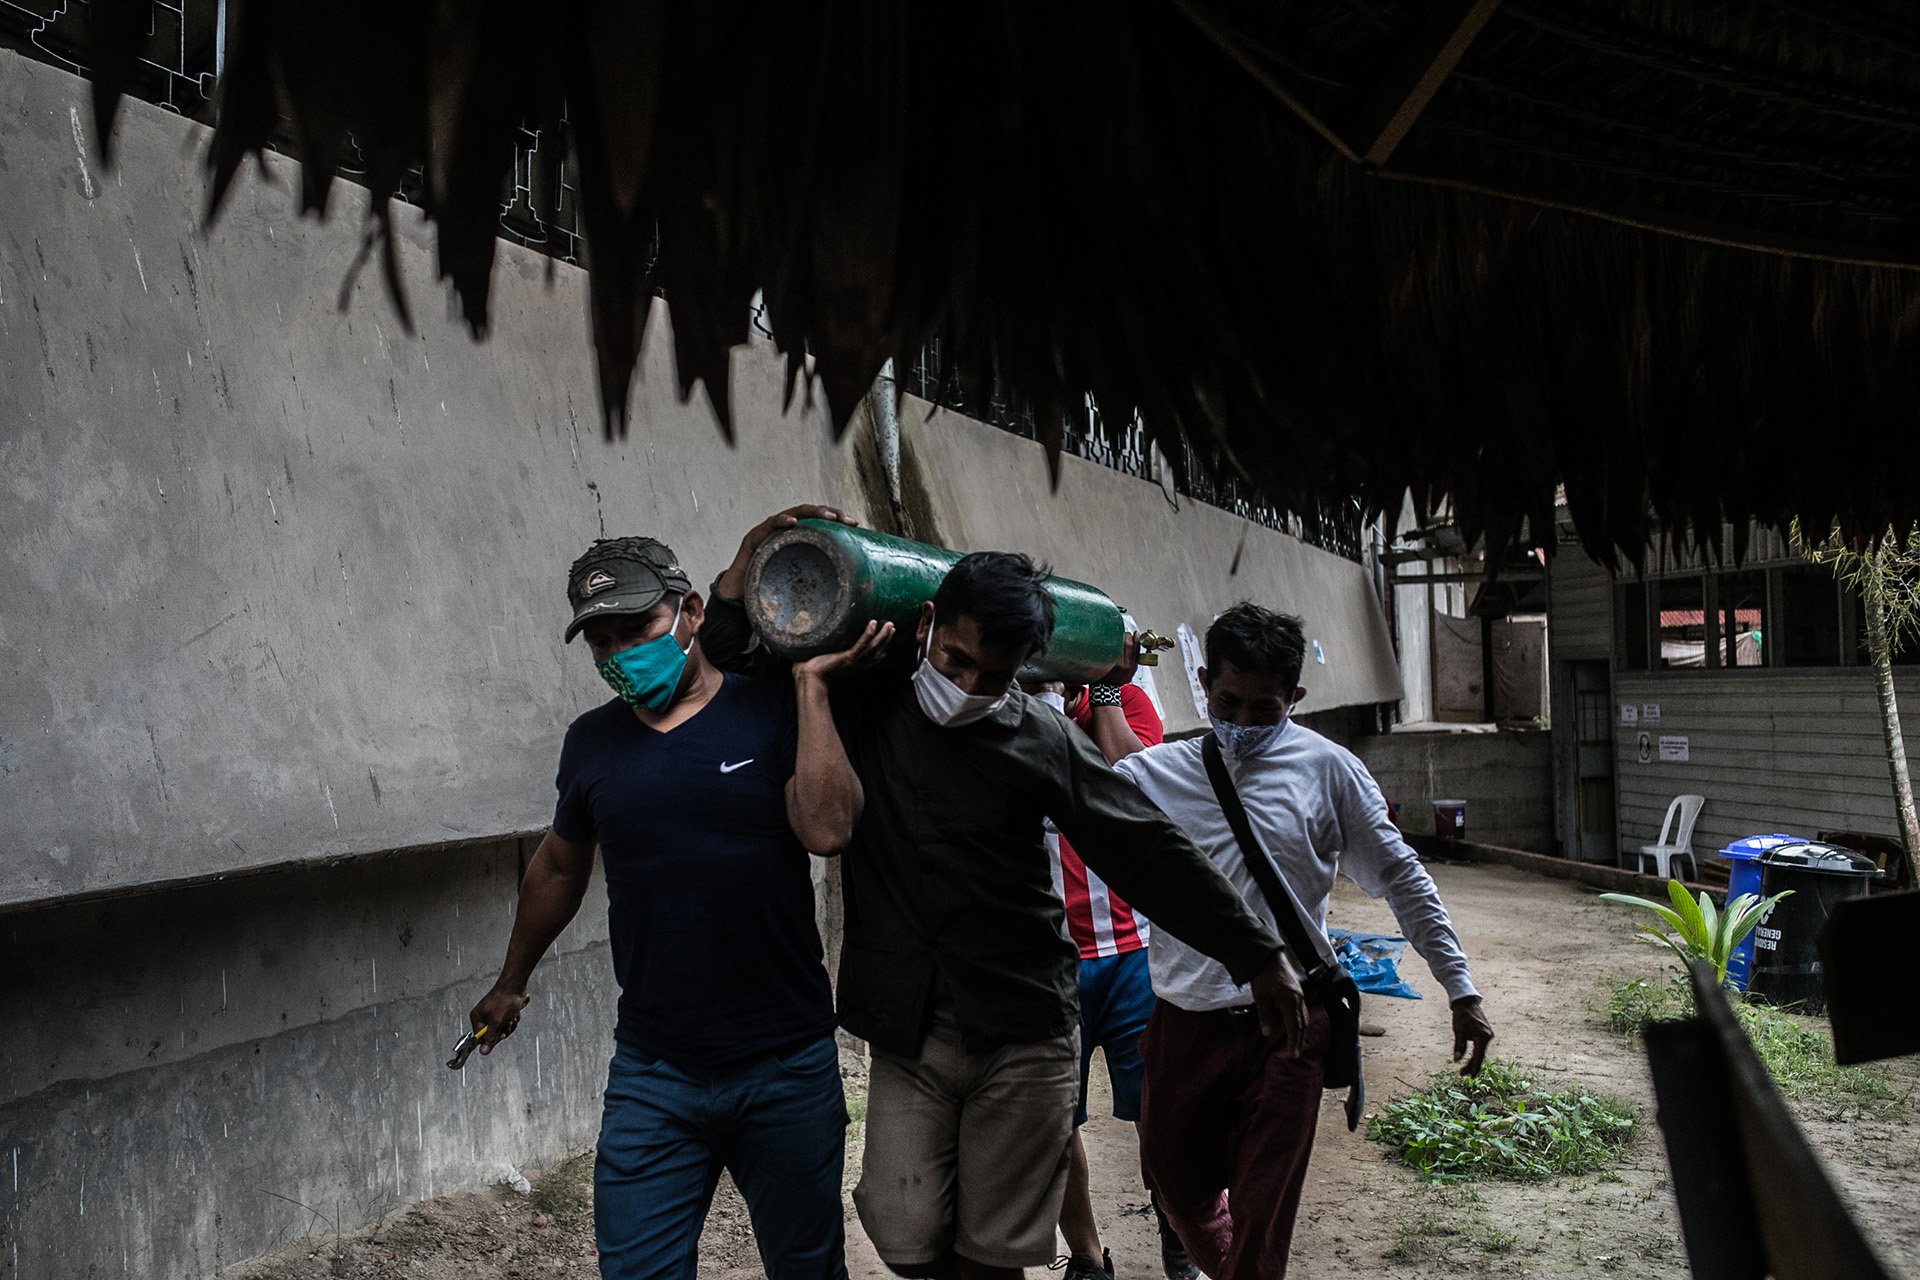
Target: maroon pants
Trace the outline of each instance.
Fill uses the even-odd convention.
[[[1159,1000],[1140,1043],[1145,1078],[1139,1131],[1144,1179],[1198,1267],[1216,1280],[1279,1280],[1286,1275],[1289,1248],[1323,1097],[1323,1060],[1329,1038],[1325,1010],[1312,1010],[1301,1055],[1284,1055],[1262,1036],[1253,1011],[1192,1012]]]

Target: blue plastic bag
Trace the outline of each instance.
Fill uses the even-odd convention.
[[[1399,977],[1396,963],[1407,947],[1407,940],[1401,936],[1353,932],[1330,927],[1326,932],[1333,945],[1335,956],[1362,992],[1417,1000],[1423,998],[1419,992]]]

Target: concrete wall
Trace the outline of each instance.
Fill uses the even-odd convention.
[[[831,447],[825,415],[802,406],[783,417],[777,361],[762,347],[741,354],[733,387],[741,447],[729,451],[703,402],[677,403],[662,323],[652,333],[631,438],[603,445],[584,325],[583,274],[504,244],[496,279],[495,341],[479,346],[441,317],[427,233],[403,211],[403,271],[424,324],[405,337],[371,269],[340,316],[335,297],[360,239],[350,214],[324,226],[292,216],[295,165],[270,158],[277,188],[244,180],[210,240],[196,231],[204,197],[184,158],[203,131],[144,103],[124,105],[119,170],[101,174],[76,143],[84,83],[0,52],[0,371],[0,511],[0,803],[13,856],[0,862],[0,906],[321,857],[536,829],[550,816],[552,766],[566,721],[606,695],[590,665],[562,647],[565,567],[596,535],[667,531],[698,581],[720,569],[745,525],[794,500],[846,501],[848,455]]]
[[[741,445],[729,451],[704,405],[674,399],[664,315],[657,311],[631,438],[603,445],[583,328],[583,276],[503,245],[493,342],[481,347],[437,318],[406,338],[369,271],[341,317],[334,300],[359,238],[350,224],[298,222],[288,210],[294,165],[270,159],[279,189],[243,182],[210,242],[195,233],[202,191],[180,177],[182,142],[199,132],[155,108],[128,103],[120,170],[97,175],[73,138],[82,84],[65,74],[0,53],[0,146],[25,162],[0,186],[1,472],[9,478],[0,548],[0,684],[20,694],[0,702],[0,805],[19,856],[0,863],[0,905],[541,827],[561,728],[603,694],[590,668],[559,643],[564,566],[596,535],[665,531],[700,582],[723,566],[741,530],[767,512],[803,499],[865,507],[819,411],[781,412],[779,363],[764,346],[740,354],[733,389]],[[1247,595],[1304,612],[1328,662],[1310,671],[1311,709],[1399,697],[1381,622],[1359,566],[1196,503],[1174,512],[1155,487],[1070,458],[1060,494],[1049,496],[1037,446],[951,414],[929,430],[910,411],[908,437],[954,545],[1024,547],[1116,592],[1164,631]],[[403,212],[404,274],[420,311],[437,295],[425,231]]]
[[[1063,575],[1096,583],[1132,612],[1140,624],[1169,635],[1183,622],[1199,637],[1218,612],[1243,598],[1301,616],[1311,643],[1301,681],[1308,691],[1301,712],[1398,701],[1402,691],[1390,636],[1367,568],[1190,499],[1172,506],[1158,486],[1076,458],[1063,458],[1059,490],[1050,494],[1041,445],[949,413],[928,414],[926,402],[910,400],[902,417],[903,452],[922,476],[938,478],[928,489],[930,514],[944,542],[959,548],[1012,547],[1031,550]],[[1156,679],[1170,733],[1190,733],[1207,723],[1189,691],[1192,670],[1178,652],[1164,655]]]
[[[1433,833],[1432,802],[1437,799],[1459,799],[1467,801],[1467,838],[1480,843],[1543,853],[1553,852],[1553,821],[1550,735],[1536,731],[1460,732],[1416,730],[1364,737],[1353,748],[1378,780],[1387,799],[1400,805],[1400,825],[1410,833]]]
[[[0,1277],[201,1277],[288,1239],[352,1228],[432,1195],[497,1180],[508,1164],[531,1167],[573,1154],[594,1131],[611,1043],[613,988],[600,883],[533,980],[534,1002],[513,1040],[459,1074],[444,1068],[447,1051],[498,967],[523,855],[522,841],[497,841],[162,891],[113,901],[56,905],[0,917],[0,1222]]]
[[[726,448],[704,406],[675,398],[664,309],[657,308],[627,442],[601,443],[579,272],[502,245],[492,342],[478,347],[442,316],[426,233],[403,210],[401,258],[422,331],[405,337],[370,271],[339,315],[335,299],[360,237],[350,215],[321,226],[292,217],[293,165],[271,158],[275,188],[243,182],[210,239],[197,230],[203,191],[190,161],[204,131],[138,102],[123,106],[120,168],[103,174],[84,145],[85,83],[0,51],[0,597],[0,1026],[0,1276],[201,1275],[295,1235],[341,1227],[589,1145],[611,1033],[613,994],[598,894],[534,979],[537,1001],[512,1044],[457,1077],[440,1064],[503,952],[523,841],[548,821],[557,744],[568,720],[606,696],[583,653],[560,645],[565,564],[600,534],[667,531],[698,582],[720,569],[743,528],[783,504],[824,499],[864,512],[876,492],[872,441],[833,446],[823,414],[804,404],[781,413],[781,366],[763,346],[740,353],[732,388],[741,445]],[[1306,677],[1318,712],[1399,696],[1376,606],[1361,568],[1197,504],[1173,512],[1159,490],[1070,458],[1057,501],[1035,446],[949,414],[928,425],[909,412],[916,510],[956,544],[1024,547],[1118,592],[1148,626],[1196,625],[1243,594],[1305,612],[1327,659]],[[1176,654],[1159,682],[1175,728],[1199,726]],[[816,878],[831,949],[836,885]]]
[[[581,651],[560,645],[565,564],[601,533],[668,531],[697,580],[719,570],[743,527],[781,505],[808,499],[863,505],[820,412],[780,413],[778,365],[763,348],[742,353],[735,395],[742,445],[729,452],[703,404],[677,403],[660,309],[628,442],[602,444],[584,334],[581,274],[503,245],[494,342],[479,347],[440,315],[426,236],[403,214],[405,272],[424,325],[405,338],[377,286],[363,282],[344,317],[334,303],[359,235],[349,216],[323,227],[291,216],[292,165],[272,159],[276,190],[244,183],[211,240],[196,230],[202,190],[186,159],[203,132],[138,102],[124,106],[122,165],[105,175],[76,143],[85,84],[0,51],[0,593],[0,827],[10,853],[0,866],[0,1276],[198,1276],[302,1234],[356,1226],[413,1202],[576,1152],[591,1142],[611,1039],[613,990],[599,889],[534,978],[536,1002],[511,1045],[455,1076],[442,1061],[503,954],[526,832],[546,825],[559,737],[570,717],[607,696]],[[832,925],[837,886],[817,875],[820,913]]]

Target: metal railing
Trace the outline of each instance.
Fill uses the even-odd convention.
[[[175,112],[210,124],[214,86],[222,53],[218,20],[225,5],[218,0],[154,0],[153,27],[129,90],[133,96]],[[87,26],[87,0],[0,0],[0,46],[77,74],[86,74],[85,58],[91,39]]]
[[[1179,494],[1232,513],[1251,522],[1286,533],[1319,548],[1359,563],[1364,559],[1366,520],[1358,502],[1306,513],[1293,512],[1252,497],[1238,479],[1214,477],[1189,445],[1181,444],[1180,465],[1173,470],[1172,486]],[[1025,438],[1042,438],[1033,408],[994,378],[978,381],[954,371],[937,341],[927,345],[900,378],[901,390]],[[1106,422],[1090,397],[1068,411],[1061,438],[1063,451],[1146,481],[1163,482],[1160,469],[1170,465],[1154,449],[1139,417],[1117,426]]]
[[[128,95],[205,124],[213,123],[215,85],[224,61],[224,0],[154,0],[152,31],[141,53]],[[502,197],[498,230],[501,237],[569,263],[579,263],[581,244],[570,162],[560,166],[557,184],[545,176],[554,170],[539,163],[542,147],[554,144],[536,129],[523,128]],[[89,0],[0,0],[0,47],[84,76],[91,38],[88,28]],[[417,171],[404,182],[396,198],[418,204],[422,187]],[[340,173],[350,180],[364,178],[365,171],[350,154]],[[289,137],[275,135],[273,148],[289,155],[298,154]]]

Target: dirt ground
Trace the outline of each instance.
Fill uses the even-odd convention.
[[[1292,1275],[1303,1280],[1356,1275],[1423,1277],[1681,1277],[1687,1274],[1645,1067],[1637,1044],[1606,1029],[1606,996],[1616,982],[1664,973],[1663,953],[1631,943],[1629,918],[1585,889],[1503,868],[1439,866],[1433,872],[1464,939],[1497,1032],[1495,1055],[1530,1067],[1542,1082],[1577,1082],[1636,1105],[1643,1121],[1617,1172],[1534,1184],[1425,1185],[1345,1126],[1336,1095],[1327,1097],[1295,1242]],[[226,1272],[230,1280],[318,1280],[322,1277],[406,1277],[424,1280],[594,1276],[588,1155],[543,1173],[530,1196],[502,1188],[441,1198],[342,1241],[318,1237]],[[1905,1103],[1864,1117],[1842,1103],[1795,1103],[1796,1112],[1886,1261],[1902,1272],[1920,1275],[1920,1217],[1910,1210],[1920,1186],[1920,1068],[1908,1062],[1892,1072]],[[1422,1085],[1448,1062],[1451,1039],[1446,1005],[1422,963],[1410,955],[1402,970],[1427,1000],[1369,999],[1366,1018],[1385,1027],[1385,1036],[1365,1041],[1370,1098],[1376,1104]],[[1139,1182],[1132,1126],[1111,1119],[1098,1097],[1087,1133],[1098,1213],[1120,1277],[1158,1276],[1157,1243]],[[724,1181],[702,1241],[702,1280],[744,1280],[762,1275],[741,1201]],[[1352,929],[1395,932],[1390,912],[1341,881],[1331,923]],[[864,1107],[864,1065],[850,1053],[843,1068],[855,1121],[849,1152],[848,1187],[857,1174]],[[855,1280],[886,1277],[849,1205],[849,1266]],[[1096,1067],[1095,1091],[1104,1094],[1104,1076]]]

